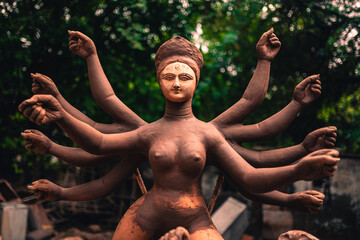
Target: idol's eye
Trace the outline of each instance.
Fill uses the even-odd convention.
[[[176,75],[171,73],[167,73],[162,75],[162,79],[167,80],[171,80],[175,79]]]
[[[179,79],[183,81],[193,80],[193,77],[189,74],[185,73],[181,73],[179,76]]]

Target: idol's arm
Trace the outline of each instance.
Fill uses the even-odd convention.
[[[72,52],[86,59],[88,70],[89,80],[92,93],[95,100],[99,105],[105,111],[113,118],[115,122],[125,125],[130,129],[134,129],[147,123],[143,120],[124,104],[115,94],[103,70],[97,53],[95,45],[91,39],[82,33],[77,31],[69,31],[70,38],[69,39],[69,47]]]
[[[238,123],[241,123],[255,108],[261,104],[266,94],[268,88],[270,69],[271,62],[278,52],[280,48],[281,44],[279,40],[273,32],[273,29],[272,29],[265,33],[264,33],[257,44],[256,48],[258,59],[257,66],[253,75],[241,99],[235,104],[227,110],[212,121],[213,123],[217,125],[221,128]]]
[[[54,201],[62,200],[77,201],[87,201],[99,199],[103,198],[109,194],[118,186],[125,180],[129,173],[133,172],[138,165],[140,165],[144,158],[137,156],[127,156],[121,161],[108,173],[104,176],[100,178],[87,183],[72,187],[68,188],[63,188],[47,180],[43,179],[33,182],[29,189],[33,190],[37,198],[40,199]]]
[[[307,78],[297,85],[294,91],[294,96],[291,102],[287,106],[277,113],[261,122],[257,124],[249,125],[236,124],[223,127],[216,125],[219,130],[223,133],[226,139],[239,142],[257,141],[270,139],[273,138],[285,130],[296,117],[303,107],[315,100],[321,93],[321,83],[319,79],[319,75],[314,75]]]
[[[325,177],[333,176],[335,171],[337,162],[339,161],[337,150],[320,150],[308,155],[300,160],[299,162],[293,165],[274,168],[254,168],[249,164],[239,155],[235,151],[223,138],[220,134],[217,136],[213,136],[209,147],[210,151],[210,156],[214,156],[218,160],[218,164],[234,181],[234,183],[249,192],[256,192],[254,193],[274,191],[284,185],[300,180],[313,180]]]
[[[336,135],[337,128],[333,126],[318,129],[308,134],[305,138],[303,142],[297,145],[285,148],[271,150],[261,151],[257,151],[251,150],[241,146],[235,142],[228,141],[232,148],[248,162],[255,167],[273,167],[284,166],[292,163],[297,160],[314,151],[326,148],[333,148],[335,145],[337,134]]]
[[[56,122],[67,134],[72,140],[85,150],[93,154],[104,154],[104,155],[124,152],[134,152],[143,150],[142,144],[140,141],[140,128],[137,129],[130,132],[115,134],[103,134],[85,123],[75,118],[64,110],[56,99],[50,95],[35,95],[31,98],[24,101],[19,105],[19,109],[23,114],[31,119],[35,119],[34,121],[39,124],[43,124],[52,122]]]
[[[287,207],[299,211],[304,211],[312,213],[318,212],[323,203],[323,199],[325,198],[324,194],[314,190],[308,190],[294,193],[290,194],[278,191],[274,191],[262,193],[254,193],[246,191],[238,186],[233,184],[239,193],[250,200],[272,205]]]
[[[37,72],[36,74],[31,74],[32,79],[33,77],[32,92],[35,94],[49,94],[55,97],[64,109],[66,111],[74,117],[87,124],[93,127],[99,131],[105,133],[112,133],[128,131],[132,130],[132,126],[130,129],[130,125],[126,123],[123,124],[119,123],[106,124],[100,123],[94,121],[88,117],[83,113],[71,105],[61,94],[53,80],[46,76]]]
[[[49,154],[58,158],[63,161],[75,166],[82,167],[91,167],[102,163],[107,160],[119,159],[121,156],[107,155],[97,155],[91,154],[85,151],[80,148],[70,147],[63,146],[56,143],[49,139],[49,138],[39,131],[34,129],[27,129],[21,134],[25,139],[25,149],[33,151],[42,154]]]
[[[251,165],[256,168],[279,167],[288,165],[308,154],[308,151],[300,144],[286,148],[270,150],[262,151],[256,151],[245,148],[236,143],[230,143],[231,147],[240,155]]]

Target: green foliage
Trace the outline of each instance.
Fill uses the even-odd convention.
[[[357,96],[353,90],[359,88],[359,35],[359,10],[354,6],[335,6],[332,1],[258,0],[235,1],[159,0],[65,1],[45,0],[0,1],[0,75],[1,103],[0,130],[1,162],[0,177],[11,177],[22,169],[37,169],[39,162],[45,169],[45,161],[40,155],[26,153],[19,133],[26,128],[38,128],[55,141],[61,144],[72,145],[70,141],[55,125],[38,127],[18,113],[17,106],[25,99],[31,96],[31,83],[30,72],[40,72],[52,78],[65,98],[96,121],[108,123],[112,120],[95,103],[90,93],[85,62],[68,51],[68,29],[81,31],[90,37],[95,43],[105,72],[119,98],[146,121],[154,121],[163,115],[164,99],[157,84],[154,65],[154,56],[161,43],[176,35],[183,36],[198,44],[203,52],[205,64],[193,104],[195,113],[200,119],[211,120],[236,102],[243,93],[256,65],[255,45],[262,33],[273,27],[282,44],[280,52],[273,62],[268,94],[263,104],[246,120],[247,124],[259,122],[278,111],[290,101],[295,84],[307,76],[320,72],[323,85],[323,95],[301,114],[287,131],[272,142],[261,143],[268,146],[285,146],[300,142],[308,132],[325,124],[337,125],[339,129],[349,129],[346,133],[340,131],[338,145],[349,151],[359,151],[358,137],[347,126],[356,126],[356,115],[350,124],[346,115],[352,111],[346,96]],[[355,139],[356,144],[351,144],[345,139]],[[346,106],[342,108],[337,105],[344,101]],[[52,167],[57,170],[57,162]]]
[[[360,87],[352,94],[345,94],[340,98],[338,102],[332,105],[322,107],[321,111],[319,111],[317,117],[327,123],[331,123],[335,125],[339,128],[339,137],[338,141],[342,143],[343,150],[346,151],[351,150],[349,151],[359,152],[360,150],[360,91]]]

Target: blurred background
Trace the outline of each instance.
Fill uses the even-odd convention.
[[[315,74],[321,74],[322,94],[317,100],[304,109],[286,131],[271,141],[242,144],[247,147],[261,149],[285,147],[300,143],[308,133],[320,127],[334,125],[338,128],[337,148],[341,149],[344,165],[338,169],[336,184],[328,180],[311,183],[309,187],[328,193],[325,208],[317,216],[292,213],[293,227],[299,227],[330,239],[343,239],[344,235],[352,239],[359,232],[360,214],[360,195],[356,173],[360,168],[359,162],[360,146],[360,1],[333,0],[309,1],[281,0],[207,1],[175,0],[157,1],[135,0],[88,1],[42,0],[0,1],[0,88],[1,94],[0,137],[0,179],[6,179],[20,196],[27,196],[26,185],[40,178],[47,178],[63,186],[70,186],[96,179],[110,170],[114,163],[109,163],[100,168],[92,169],[81,169],[66,164],[51,156],[45,156],[25,150],[20,132],[26,129],[38,129],[57,143],[68,146],[75,146],[55,124],[38,127],[27,119],[17,110],[17,106],[24,100],[32,96],[30,73],[42,73],[53,79],[63,96],[72,104],[91,118],[99,122],[111,123],[112,119],[98,107],[91,95],[85,61],[68,50],[68,29],[81,31],[94,41],[104,70],[118,97],[129,107],[147,122],[155,121],[162,116],[165,102],[156,80],[154,59],[157,48],[165,41],[177,35],[187,38],[201,49],[204,57],[204,65],[193,103],[194,114],[201,120],[209,121],[234,104],[242,95],[254,71],[257,60],[255,46],[261,35],[272,27],[282,44],[280,51],[272,63],[269,89],[263,104],[245,120],[246,124],[257,123],[277,112],[289,103],[295,86],[306,77]],[[141,194],[132,176],[116,192],[106,204],[117,207],[115,219],[119,219],[129,205]],[[254,225],[250,225],[248,234],[257,239],[273,239],[260,234],[264,227],[264,210],[244,200],[252,213]],[[151,187],[151,172],[148,166],[142,166],[141,170],[147,187]],[[103,230],[107,226],[114,231],[117,221],[97,222]],[[223,192],[237,196],[230,186],[225,182]]]

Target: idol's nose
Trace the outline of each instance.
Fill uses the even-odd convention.
[[[178,77],[177,76],[173,85],[174,90],[175,89],[179,89],[180,87],[180,82]]]

